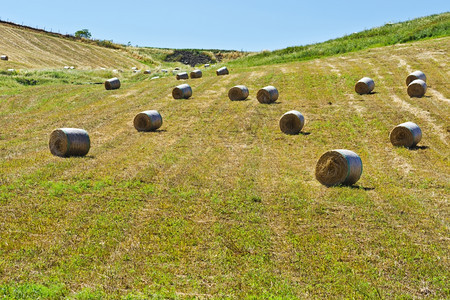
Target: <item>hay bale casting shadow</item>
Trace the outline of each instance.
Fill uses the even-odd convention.
[[[420,79],[417,79],[413,81],[408,85],[407,92],[410,97],[416,97],[420,98],[424,96],[426,92],[427,88],[426,82]]]
[[[178,80],[185,79],[189,79],[188,73],[186,72],[180,72],[182,73],[178,73],[176,76],[177,81]]]
[[[191,97],[192,95],[192,91],[191,87],[187,84],[183,84],[174,88],[172,92],[172,95],[174,99],[187,99]]]
[[[229,74],[229,72],[227,68],[228,67],[221,67],[223,68],[218,68],[220,69],[216,70],[216,75],[218,76],[225,75]]]
[[[62,157],[77,156],[85,156],[89,152],[90,146],[90,139],[88,134],[85,130],[76,128],[60,128],[53,131],[50,136],[49,145],[50,150],[53,155]]]
[[[358,181],[362,173],[362,162],[359,156],[355,153],[349,150],[341,149],[328,151],[322,155],[317,163],[315,173],[316,179],[322,184],[326,186],[332,186],[341,184],[346,185],[352,185]]]
[[[278,90],[273,86],[266,86],[258,91],[257,94],[257,100],[261,103],[265,104],[269,104],[274,102],[278,99],[279,95]]]
[[[121,85],[120,81],[119,79],[115,77],[116,78],[112,78],[105,81],[104,86],[105,84],[105,89],[108,90],[119,89]]]
[[[410,148],[416,146],[420,141],[422,137],[422,132],[419,126],[412,122],[406,122],[396,126],[390,133],[390,140],[393,146],[401,146]]]
[[[154,110],[149,110],[141,112],[140,113],[136,115],[133,121],[134,126],[136,130],[141,131],[153,131],[161,127],[162,125],[162,117],[158,111]]]
[[[201,78],[202,76],[202,71],[197,69],[198,70],[192,70],[194,71],[190,72],[190,78],[192,79]]]
[[[231,88],[228,93],[228,96],[230,100],[235,101],[245,100],[249,95],[249,91],[247,87],[243,85],[238,85]]]
[[[279,124],[281,131],[285,133],[286,134],[294,135],[300,133],[300,132],[304,125],[304,116],[299,112],[295,110],[293,110],[286,112],[280,119]]]
[[[359,94],[368,94],[372,92],[375,86],[374,80],[368,77],[364,77],[358,81],[355,86],[355,91]]]

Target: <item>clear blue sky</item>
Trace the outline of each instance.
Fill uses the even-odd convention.
[[[362,1],[344,1],[313,0],[307,1],[281,0],[275,1],[259,0],[224,0],[220,1],[208,0],[124,1],[98,1],[94,0],[60,1],[0,0],[0,18],[21,24],[71,34],[80,29],[89,29],[93,38],[110,40],[125,44],[129,42],[133,45],[174,48],[232,49],[251,51],[282,49],[289,46],[302,45],[323,41],[391,22],[403,21],[423,16],[450,11],[450,0]]]

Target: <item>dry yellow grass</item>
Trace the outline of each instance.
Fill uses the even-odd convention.
[[[127,55],[125,51],[109,49],[80,42],[68,40],[42,33],[22,29],[10,26],[0,23],[0,52],[9,55],[9,63],[11,67],[18,68],[36,69],[41,68],[62,68],[67,65],[75,66],[79,69],[97,69],[101,67],[115,69],[127,69],[131,66],[144,66],[135,59]]]
[[[0,233],[0,283],[30,282],[44,284],[50,281],[65,285],[71,294],[88,287],[114,297],[127,294],[169,297],[260,297],[311,298],[348,297],[419,298],[429,294],[436,298],[448,297],[448,259],[449,131],[448,38],[438,39],[365,51],[313,61],[249,68],[233,68],[228,76],[216,76],[213,69],[204,71],[203,78],[189,81],[194,95],[187,100],[173,100],[171,92],[178,82],[172,77],[155,80],[124,81],[120,90],[107,91],[101,86],[83,85],[36,86],[4,91],[0,98]],[[362,158],[364,171],[356,187],[325,188],[313,178],[317,160],[324,151],[341,148],[352,150]],[[87,129],[91,139],[91,149],[87,157],[62,159],[51,155],[47,144],[50,131],[59,127],[77,127]],[[395,125],[411,120],[421,127],[423,136],[419,149],[392,148],[388,134]],[[137,132],[132,125],[136,113],[149,109],[158,110],[165,120],[158,132]],[[283,113],[293,109],[300,110],[308,121],[300,135],[286,135],[279,130],[278,120]],[[429,88],[425,98],[413,99],[406,94],[405,76],[415,69],[424,70]],[[275,104],[260,105],[254,92],[266,85],[276,86],[281,95]],[[354,83],[363,76],[369,76],[377,82],[376,94],[359,95],[354,92]],[[244,82],[251,92],[247,102],[228,101],[228,89]]]

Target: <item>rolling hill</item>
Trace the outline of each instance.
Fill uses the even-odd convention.
[[[187,100],[173,100],[171,90],[180,83],[172,75],[150,81],[151,76],[131,73],[129,67],[140,63],[124,52],[8,29],[8,44],[0,35],[0,50],[15,53],[8,62],[0,61],[0,71],[12,66],[35,69],[16,74],[0,73],[0,296],[7,298],[86,299],[117,298],[131,299],[164,298],[355,298],[449,298],[449,193],[450,189],[449,140],[449,36],[357,51],[315,59],[254,66],[244,61],[231,63],[229,76],[216,76],[213,68],[203,69],[203,78],[186,80],[193,88],[193,96]],[[362,178],[353,186],[324,187],[314,177],[316,161],[326,150],[347,148],[360,154],[364,168]],[[91,148],[86,157],[61,158],[50,155],[48,141],[51,131],[61,127],[85,128],[90,134]],[[411,149],[393,147],[389,140],[390,129],[406,120],[421,126],[424,135],[418,147]],[[136,113],[149,109],[157,109],[163,117],[163,126],[155,132],[137,132],[132,125]],[[293,109],[301,111],[307,121],[300,135],[284,135],[279,128],[278,121],[283,113]],[[428,88],[424,98],[410,98],[406,93],[405,77],[416,68],[426,73]],[[281,95],[273,105],[262,105],[256,99],[256,91],[267,85],[276,85]],[[359,95],[354,92],[354,83],[365,75],[374,78],[376,86],[373,94]],[[236,84],[245,84],[251,92],[248,101],[229,101],[227,91]],[[100,85],[86,84],[113,76],[118,75],[123,82],[120,89],[108,92]],[[78,65],[79,71],[44,73],[41,68],[58,68],[66,64]],[[106,67],[127,69],[122,73],[93,70],[100,64]],[[21,84],[19,78],[35,78],[36,84]],[[46,52],[50,58],[39,58]]]
[[[142,67],[144,66],[128,55],[126,51],[119,51],[68,39],[67,39],[44,32],[35,31],[4,23],[0,23],[0,52],[7,53],[10,59],[9,67],[14,68],[42,69],[43,68],[62,68],[67,65],[76,67],[80,69],[87,69],[110,68],[114,69],[125,68],[129,68],[136,65]]]

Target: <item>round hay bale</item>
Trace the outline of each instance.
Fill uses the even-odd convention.
[[[374,90],[375,85],[374,81],[370,78],[368,77],[364,77],[357,82],[355,86],[355,90],[358,94],[362,95],[363,94],[368,94]]]
[[[8,61],[8,59],[9,59],[7,55],[1,55],[0,58],[2,60]]]
[[[134,71],[137,70],[139,69],[136,67],[133,67],[130,69]]]
[[[229,99],[233,101],[241,100],[245,100],[249,95],[249,91],[247,87],[243,85],[238,85],[233,87],[229,90],[228,95]]]
[[[202,77],[202,71],[197,69],[198,70],[192,70],[194,71],[190,72],[190,77],[191,79],[200,78]]]
[[[85,130],[76,128],[60,128],[53,131],[50,136],[49,145],[50,150],[53,155],[62,157],[77,156],[85,156],[89,152],[90,146],[90,139],[88,134]]]
[[[188,79],[189,77],[187,72],[182,72],[180,74],[179,72],[176,76],[176,79],[179,80],[184,79]]]
[[[155,76],[150,79],[152,80],[157,79],[161,77],[158,76]]]
[[[211,66],[209,64],[205,64],[204,67],[207,68]]]
[[[114,77],[114,78],[109,79],[105,81],[104,86],[105,84],[105,89],[108,90],[119,89],[121,85],[120,80],[118,78]]]
[[[223,67],[216,70],[217,77],[218,76],[225,75],[229,74],[229,72],[227,68],[228,67]]]
[[[147,110],[149,111],[144,111],[136,115],[133,122],[135,129],[139,131],[153,131],[161,127],[162,125],[162,118],[159,112],[155,110]]]
[[[279,95],[278,91],[275,87],[271,86],[266,86],[258,91],[257,94],[257,100],[261,103],[265,104],[269,104],[274,102],[278,99]]]
[[[341,149],[326,151],[319,159],[316,166],[315,175],[317,180],[322,184],[326,186],[332,186],[341,184],[346,185],[352,185],[358,181],[362,173],[363,168],[361,159],[357,154],[349,150]]]
[[[168,73],[168,70],[164,69],[161,69],[161,72],[164,73]]]
[[[15,73],[17,71],[14,69],[7,69],[7,72],[11,73]]]
[[[180,67],[175,67],[174,69],[175,71],[179,71],[180,69]]]
[[[187,84],[183,84],[174,88],[172,92],[172,95],[174,99],[187,99],[192,96],[192,91],[191,87]]]
[[[151,74],[151,70],[146,70],[145,69],[144,74]]]
[[[73,66],[68,67],[72,70],[76,68]]]
[[[416,97],[420,98],[424,96],[426,92],[427,88],[426,82],[420,79],[417,79],[413,81],[408,85],[407,92],[410,97]]]
[[[409,74],[406,79],[406,84],[407,86],[413,81],[417,79],[420,79],[426,82],[426,75],[421,71],[417,70]]]
[[[294,135],[300,133],[300,132],[304,125],[304,117],[300,112],[295,110],[291,110],[291,111],[286,112],[280,119],[279,123],[281,131],[285,133],[285,134],[289,134]]]
[[[412,122],[406,122],[396,126],[390,133],[390,139],[391,143],[395,146],[412,147],[418,144],[422,137],[422,132],[419,126]]]
[[[71,69],[69,68],[71,67],[67,66],[62,67],[67,70],[67,69]]]

